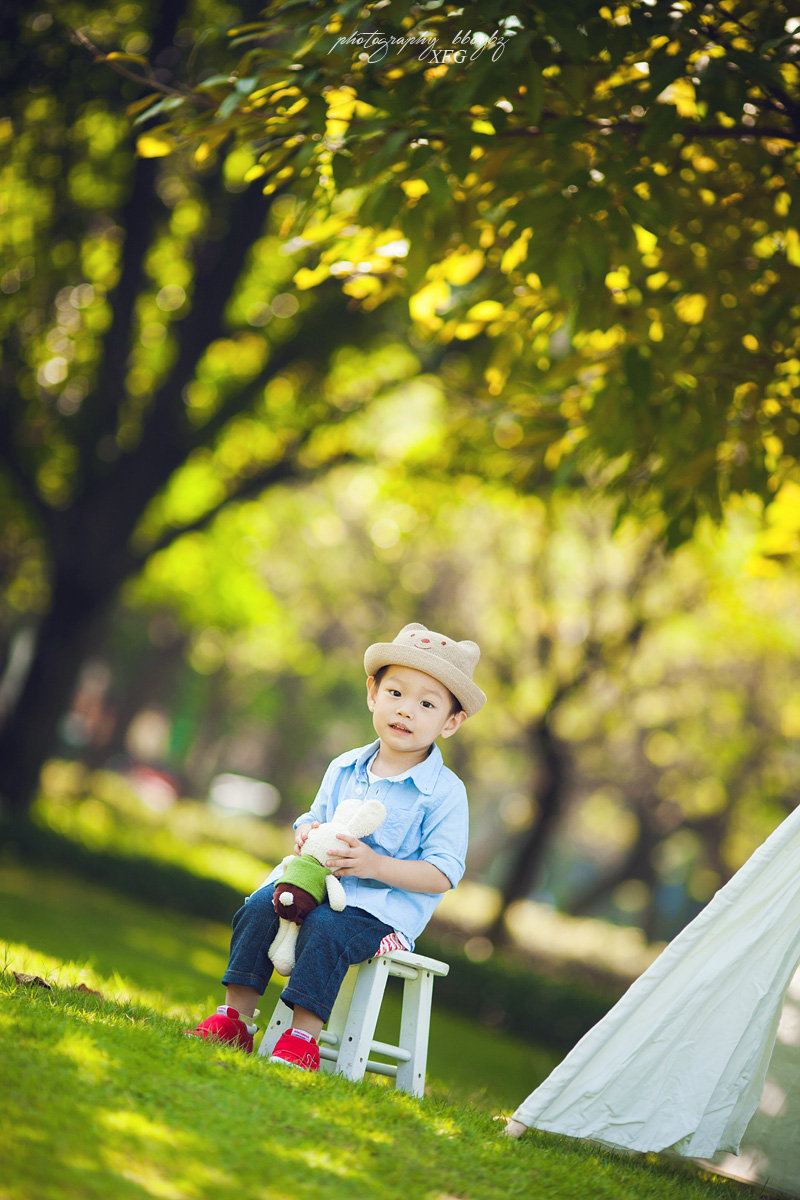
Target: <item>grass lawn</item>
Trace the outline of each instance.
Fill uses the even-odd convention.
[[[192,1200],[340,1200],[358,1192],[367,1200],[493,1200],[508,1197],[721,1200],[753,1196],[752,1190],[689,1167],[676,1167],[651,1157],[625,1157],[535,1132],[518,1143],[506,1140],[496,1116],[510,1111],[555,1062],[555,1056],[450,1015],[434,1004],[427,1096],[419,1102],[372,1075],[359,1085],[331,1076],[310,1076],[188,1039],[181,1032],[221,1001],[220,978],[226,959],[229,929],[135,904],[71,879],[7,864],[0,872],[0,1099],[0,1196],[5,1200],[85,1198]],[[40,976],[53,985],[50,990],[15,980],[14,972]],[[386,1007],[386,1026],[399,1016],[398,990]],[[267,1017],[276,989],[264,998]],[[81,983],[101,994],[76,990]]]

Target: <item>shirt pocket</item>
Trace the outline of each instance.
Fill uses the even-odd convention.
[[[393,809],[370,840],[374,841],[375,849],[392,857],[408,857],[413,855],[420,849],[423,814],[417,807],[410,809]]]

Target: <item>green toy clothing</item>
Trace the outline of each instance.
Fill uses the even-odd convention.
[[[291,884],[299,887],[313,896],[319,904],[326,898],[327,892],[325,880],[328,875],[332,874],[331,870],[309,855],[304,856],[295,856],[276,881],[276,886],[284,884]]]

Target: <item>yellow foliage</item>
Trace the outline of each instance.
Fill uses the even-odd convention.
[[[776,241],[775,236],[771,234],[767,234],[756,241],[753,246],[754,253],[760,258],[768,258],[772,256],[776,249]]]
[[[328,135],[332,137],[340,137],[345,133],[353,117],[364,117],[374,114],[376,110],[371,106],[357,99],[355,90],[347,85],[337,89],[331,89],[324,94],[328,106],[326,128]],[[296,104],[291,111],[296,111]]]
[[[371,295],[375,295],[382,290],[382,285],[380,280],[374,276],[367,274],[361,274],[347,279],[343,285],[343,290],[346,294],[358,299],[363,299]]]
[[[328,264],[322,263],[313,270],[306,267],[302,267],[294,274],[293,281],[299,290],[306,290],[315,286],[329,276]]]
[[[591,353],[602,354],[612,350],[626,341],[627,331],[620,325],[615,325],[606,330],[598,329],[575,335],[574,340],[576,347]]]
[[[429,190],[428,186],[423,179],[415,178],[401,181],[401,186],[406,195],[411,199],[417,199],[426,194]]]
[[[664,286],[669,280],[669,274],[665,271],[660,271],[647,277],[646,282],[647,287],[651,290],[658,290]]]
[[[459,340],[469,340],[481,333],[485,327],[482,322],[468,322],[464,321],[457,324],[454,330],[454,337]]]
[[[764,437],[763,441],[764,447],[768,454],[772,456],[777,460],[783,452],[783,444],[779,437],[773,434]]]
[[[623,265],[618,268],[607,273],[604,281],[606,286],[610,289],[614,290],[627,288],[630,280],[630,273],[628,267]]]
[[[800,484],[788,480],[780,489],[768,510],[768,518],[771,524],[784,526],[800,533]]]
[[[703,319],[707,304],[706,297],[698,292],[680,297],[676,300],[674,306],[679,319],[687,324],[699,324]]]
[[[734,390],[733,399],[736,406],[748,405],[754,402],[758,393],[758,386],[752,381],[748,381],[736,386]]]
[[[506,381],[508,373],[506,368],[496,365],[491,365],[486,370],[484,375],[490,395],[499,395]]]
[[[658,240],[655,234],[638,224],[634,224],[633,227],[638,249],[641,254],[650,254],[656,249]]]
[[[522,233],[508,248],[503,255],[501,262],[501,270],[504,274],[508,274],[515,269],[527,258],[528,246],[532,233],[532,229],[526,229]]]
[[[492,321],[502,316],[505,310],[503,305],[499,301],[488,300],[477,303],[469,309],[467,315],[467,320],[480,321]]]
[[[800,701],[795,700],[791,700],[782,709],[780,718],[781,724],[781,730],[785,737],[792,739],[797,739],[800,735]]]
[[[786,230],[785,237],[785,251],[788,262],[794,266],[800,266],[800,234],[797,229],[792,227]]]
[[[436,315],[437,311],[448,302],[450,295],[450,290],[447,283],[442,280],[436,280],[427,284],[410,299],[409,308],[412,318],[424,323],[433,324],[437,327],[440,322]]]
[[[768,528],[761,533],[756,546],[756,551],[748,565],[749,572],[756,575],[768,576],[778,569],[774,559],[797,556],[800,551],[800,484],[788,480],[782,484],[766,513]]]
[[[692,119],[698,115],[694,85],[687,79],[676,79],[662,94],[662,98],[674,105],[679,115]]]
[[[336,119],[349,120],[355,110],[356,102],[356,91],[351,87],[344,86],[340,88],[328,90],[325,94],[329,117],[335,115]]]
[[[484,265],[485,257],[480,250],[465,252],[459,251],[447,256],[441,264],[441,273],[444,279],[456,286],[462,286],[468,283],[478,275]]]
[[[137,153],[144,158],[151,158],[167,156],[173,152],[174,145],[171,139],[151,133],[140,135],[137,141]],[[200,146],[196,154],[196,158],[204,147]]]
[[[557,469],[564,455],[572,449],[572,442],[566,435],[565,436],[550,444],[545,451],[544,462],[547,469],[552,471]]]

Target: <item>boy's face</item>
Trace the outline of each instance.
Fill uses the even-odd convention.
[[[451,713],[452,696],[445,686],[424,672],[404,666],[389,666],[377,685],[373,676],[367,680],[368,705],[373,715],[374,727],[383,744],[400,753],[407,753],[417,761],[421,761],[437,738],[451,736],[467,717],[463,711]]]

